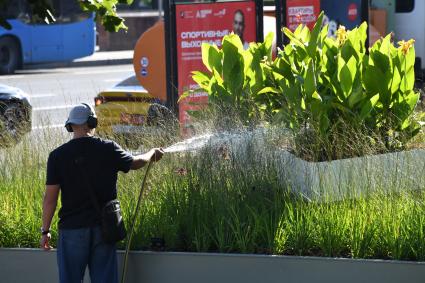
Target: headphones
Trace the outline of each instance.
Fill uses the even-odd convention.
[[[93,110],[89,105],[85,103],[80,103],[89,109],[90,111],[89,115],[86,122],[89,128],[92,129],[96,128],[98,124],[98,120]],[[65,125],[66,130],[69,132],[73,132],[73,130],[70,123],[67,122]]]

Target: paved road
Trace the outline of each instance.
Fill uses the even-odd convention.
[[[21,88],[29,94],[33,108],[33,132],[39,130],[49,128],[59,128],[63,126],[70,108],[76,104],[83,102],[93,105],[95,96],[98,92],[114,85],[123,79],[133,74],[133,66],[129,64],[127,65],[120,65],[93,67],[34,70],[21,71],[14,75],[0,76],[0,83]]]

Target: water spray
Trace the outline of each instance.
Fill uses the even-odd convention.
[[[196,136],[174,144],[164,149],[164,152],[169,153],[183,152],[192,151],[202,148],[209,141],[213,135],[211,134],[203,134],[205,135]]]

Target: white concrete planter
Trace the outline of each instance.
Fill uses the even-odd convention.
[[[307,162],[286,151],[273,148],[267,142],[267,130],[261,128],[252,132],[216,134],[205,144],[214,149],[227,148],[231,154],[239,163],[252,165],[253,161],[264,169],[274,167],[277,171],[280,184],[300,193],[307,198],[315,200],[336,200],[346,197],[354,197],[376,191],[393,191],[416,190],[425,189],[425,150],[415,150],[384,154],[345,159],[328,162]]]
[[[143,282],[152,283],[218,283],[260,283],[264,282],[271,283],[277,282],[294,283],[338,283],[342,282],[347,283],[369,282],[378,283],[415,283],[424,282],[425,274],[425,262],[411,262],[372,260],[361,260],[306,257],[227,254],[144,252],[130,252],[127,283]],[[0,249],[0,281],[17,283],[24,282],[57,282],[56,253],[30,249]],[[123,256],[123,252],[119,251],[119,261]]]
[[[340,199],[343,197],[354,197],[376,191],[393,191],[416,190],[425,188],[425,150],[413,150],[408,151],[332,161],[330,162],[308,162],[300,159],[291,154],[286,151],[279,151],[276,155],[276,166],[279,171],[280,183],[287,184],[292,189],[311,199],[327,199],[331,200]]]

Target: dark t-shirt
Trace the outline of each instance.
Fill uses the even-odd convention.
[[[94,137],[82,137],[84,138],[73,139],[51,152],[48,159],[46,185],[59,185],[61,192],[61,200],[62,206],[59,212],[59,228],[64,229],[80,228],[93,226],[99,223],[99,215],[95,208],[91,199],[86,185],[84,179],[81,175],[80,167],[82,167],[101,207],[105,203],[117,197],[117,189],[116,187],[118,171],[129,172],[133,159],[132,155],[124,150],[115,142]],[[81,164],[83,159],[84,165]]]

